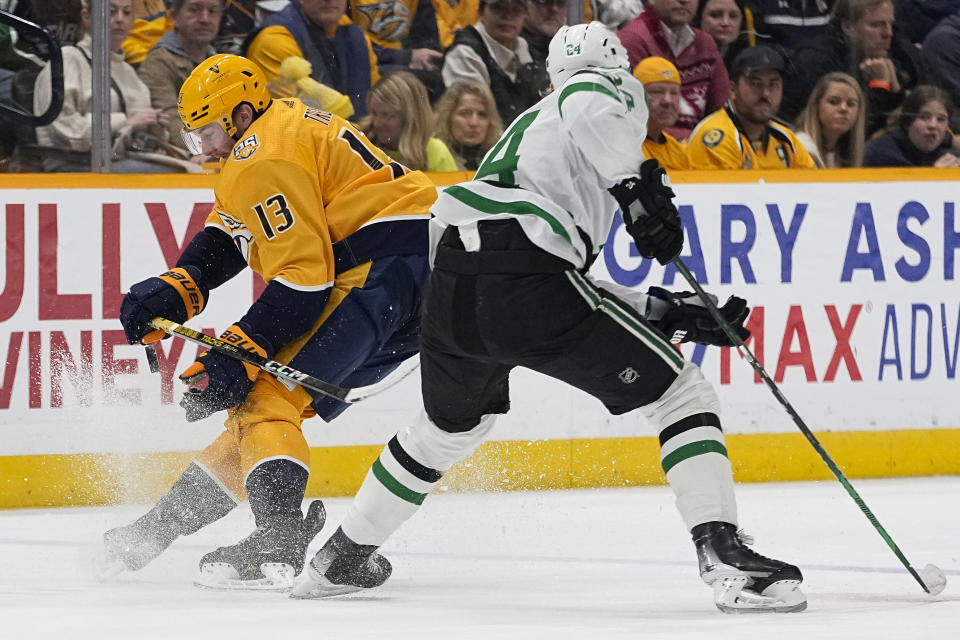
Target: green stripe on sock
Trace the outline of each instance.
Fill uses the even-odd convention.
[[[708,453],[719,453],[727,458],[727,451],[722,443],[714,440],[703,440],[689,443],[678,448],[663,459],[662,464],[665,473],[667,473],[677,464],[691,457]]]
[[[425,499],[427,494],[415,492],[402,484],[387,471],[378,458],[373,464],[371,469],[375,477],[392,493],[398,497],[406,501],[416,505],[421,505]]]

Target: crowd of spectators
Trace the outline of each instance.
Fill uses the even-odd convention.
[[[207,158],[190,156],[181,142],[176,107],[178,88],[196,64],[218,51],[244,54],[265,70],[273,97],[296,96],[352,120],[393,157],[413,168],[432,170],[474,170],[505,127],[550,90],[545,64],[550,38],[566,22],[569,6],[566,0],[186,0],[111,0],[111,117],[115,171],[197,171]],[[954,0],[583,0],[582,16],[615,22],[635,75],[645,85],[650,119],[644,151],[670,169],[747,169],[880,166],[960,166],[960,138],[951,132],[960,122],[952,107],[960,101],[960,7]],[[0,0],[0,8],[48,27],[63,45],[67,95],[59,118],[46,127],[0,136],[0,162],[22,148],[47,150],[38,163],[13,164],[22,170],[81,170],[90,163],[91,50],[89,0]],[[0,97],[39,114],[50,101],[49,71],[31,43],[0,27]]]

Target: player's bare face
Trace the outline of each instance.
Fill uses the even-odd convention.
[[[323,27],[329,33],[335,30],[338,21],[345,11],[346,7],[346,0],[298,0],[303,11],[311,21]]]
[[[679,116],[679,106],[681,94],[681,86],[675,83],[657,82],[645,86],[649,108],[651,128],[665,129],[673,126]]]
[[[403,130],[404,122],[402,113],[398,110],[385,104],[379,100],[371,99],[369,106],[374,143],[392,150],[397,150]]]
[[[470,94],[464,94],[460,99],[458,104],[451,115],[450,130],[453,139],[462,145],[470,147],[480,145],[486,138],[490,125],[490,117],[483,102],[478,96]]]
[[[480,19],[486,31],[493,39],[509,48],[513,48],[516,44],[526,18],[526,10],[523,4],[515,3],[493,5],[484,5],[480,12]]]
[[[195,130],[182,130],[182,136],[186,146],[192,155],[206,155],[224,159],[230,154],[236,141],[228,135],[219,123],[215,122]]]
[[[746,121],[756,124],[765,124],[773,117],[779,108],[782,97],[782,79],[779,72],[771,69],[757,69],[737,79],[732,92],[732,101],[735,113]]]

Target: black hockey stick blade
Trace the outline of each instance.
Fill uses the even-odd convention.
[[[160,372],[160,367],[158,355],[156,351],[156,347],[152,344],[145,345],[145,350],[149,371],[155,374]]]
[[[744,342],[723,316],[713,301],[679,257],[670,261],[694,290],[727,336],[784,408],[802,433],[886,543],[910,574],[928,594],[935,595],[942,591],[946,583],[945,575],[934,565],[927,565],[923,571],[925,579],[914,568],[829,454],[806,424]]]

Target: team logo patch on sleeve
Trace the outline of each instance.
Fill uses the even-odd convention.
[[[235,160],[242,161],[250,158],[260,147],[260,143],[256,134],[252,134],[237,144],[233,149],[233,155]]]
[[[711,129],[703,134],[702,139],[703,143],[709,148],[714,148],[724,139],[724,132],[720,129]]]

